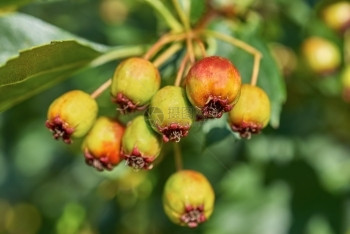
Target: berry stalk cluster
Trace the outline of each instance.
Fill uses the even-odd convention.
[[[90,95],[80,90],[69,91],[56,99],[49,108],[46,125],[52,132],[55,139],[62,139],[65,143],[72,144],[72,138],[86,135],[82,145],[82,149],[86,163],[100,171],[105,170],[111,170],[122,161],[128,166],[136,170],[149,170],[154,167],[154,163],[160,154],[163,145],[173,141],[175,145],[189,134],[194,122],[226,117],[225,113],[228,113],[227,122],[231,129],[243,138],[250,138],[252,134],[257,134],[268,124],[270,116],[270,101],[264,90],[256,86],[261,55],[259,51],[247,44],[234,38],[215,32],[204,30],[202,25],[194,29],[190,27],[188,19],[175,0],[174,4],[184,25],[184,31],[164,35],[141,57],[133,57],[125,59],[116,68],[112,78]],[[209,218],[213,210],[215,196],[212,187],[207,179],[201,173],[191,170],[181,170],[181,164],[179,170],[169,178],[164,188],[163,203],[165,212],[174,223],[190,227],[195,227]],[[202,37],[212,36],[235,45],[254,55],[254,64],[251,84],[242,84],[240,73],[238,69],[229,59],[219,56],[206,56],[206,45]],[[98,108],[95,98],[109,87],[112,101],[117,107],[117,111],[124,115],[134,112],[141,113],[127,124],[122,124],[119,120],[103,116],[98,117]],[[181,48],[182,42],[186,49],[173,85],[161,86],[161,75],[157,67],[162,64]],[[168,44],[172,44],[162,54],[157,53]],[[177,164],[183,163],[177,158]],[[155,54],[157,58],[151,61]],[[180,153],[176,152],[179,158]]]

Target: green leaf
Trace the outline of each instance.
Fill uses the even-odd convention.
[[[91,48],[74,41],[57,41],[50,44],[37,47],[26,51],[22,51],[18,57],[10,60],[6,64],[0,68],[0,111],[2,111],[50,87],[66,78],[78,70],[84,67],[101,54],[101,53]]]
[[[0,7],[1,11],[3,9],[1,8],[16,7],[32,2],[34,0],[1,0],[0,5]]]
[[[12,57],[17,56],[18,52],[19,51],[36,46],[50,43],[51,41],[62,40],[76,40],[80,42],[88,45],[96,50],[103,52],[107,50],[108,48],[102,45],[90,42],[67,32],[59,28],[42,21],[34,17],[27,15],[19,13],[13,13],[0,17],[0,31],[1,29],[0,38],[0,64],[2,64]]]
[[[46,23],[34,17],[19,13],[12,13],[4,16],[0,18],[0,28],[2,33],[0,35],[0,64],[7,62],[0,67],[0,111],[2,111],[54,85],[61,81],[80,69],[88,65],[91,61],[99,56],[108,49],[107,47],[84,40],[52,25]]]
[[[229,127],[226,119],[226,115],[219,119],[214,119],[208,120],[203,123],[202,130],[205,136],[203,148],[203,150],[215,144],[220,142],[228,137],[228,136],[233,135],[235,136],[235,133],[232,132]]]
[[[206,6],[205,1],[201,0],[192,0],[191,3],[191,7],[190,18],[191,24],[195,25],[202,16],[205,12],[206,10]]]
[[[57,1],[63,1],[61,0],[1,0],[0,5],[0,14],[2,10],[6,10],[5,11],[9,9],[15,10],[17,8],[24,5],[29,4],[33,2],[39,2],[45,3]]]

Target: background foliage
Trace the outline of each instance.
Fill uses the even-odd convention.
[[[217,19],[208,26],[212,29],[242,39],[260,50],[263,56],[258,85],[265,89],[272,101],[273,111],[270,126],[261,134],[248,141],[240,140],[228,130],[225,120],[221,119],[195,125],[192,132],[181,144],[185,168],[197,170],[205,174],[213,185],[217,196],[215,210],[210,220],[195,230],[175,226],[166,218],[161,205],[162,188],[168,176],[175,171],[171,145],[166,145],[162,153],[162,158],[152,171],[135,173],[120,165],[112,172],[99,173],[84,164],[79,139],[71,147],[52,140],[50,134],[44,126],[47,108],[53,99],[70,89],[80,89],[91,92],[112,75],[115,67],[123,57],[141,54],[166,31],[164,20],[145,1],[109,0],[44,1],[18,0],[1,0],[0,8],[0,111],[0,153],[0,233],[180,233],[231,234],[350,234],[350,201],[349,197],[350,179],[350,117],[349,104],[341,99],[339,71],[326,77],[313,74],[305,66],[299,50],[302,40],[311,35],[318,35],[333,40],[341,49],[344,43],[341,36],[324,25],[318,14],[327,1],[307,0],[262,0],[240,1],[243,14],[239,18]],[[252,56],[228,44],[214,40],[208,40],[208,52],[230,58],[240,71],[244,82],[249,82],[253,60]],[[290,72],[283,77],[271,53],[271,43],[280,43],[292,49],[298,65],[289,64]],[[163,75],[163,84],[171,83],[177,68],[180,52],[159,68]],[[115,108],[107,91],[98,99],[101,115],[116,116]],[[195,23],[204,10],[203,1],[194,1],[190,19]],[[248,11],[244,4],[251,5]]]

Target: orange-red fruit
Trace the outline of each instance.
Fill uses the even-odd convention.
[[[97,102],[88,94],[82,91],[78,90],[73,90],[68,92],[67,92],[56,99],[52,102],[48,110],[47,117],[46,126],[53,133],[53,137],[57,140],[61,138],[65,143],[70,144],[72,141],[71,137],[81,137],[85,135],[89,130],[95,121],[98,110]]]
[[[260,132],[268,123],[270,118],[270,103],[269,99],[264,90],[258,87],[247,84],[243,84],[242,86],[240,99],[235,106],[229,113],[229,123],[233,131],[238,132],[242,138],[250,138],[252,134],[256,134]]]
[[[121,144],[121,140],[124,133],[124,127],[118,122],[113,120],[106,117],[99,117],[96,121],[94,125],[84,140],[82,147],[84,154],[86,163],[100,171],[105,170],[112,170],[121,160],[120,152]]]
[[[198,117],[201,118],[220,118],[224,112],[230,111],[239,98],[241,85],[241,78],[239,73],[235,66],[227,59],[219,56],[212,56],[204,58],[193,65],[186,76],[186,89],[187,95],[191,103],[200,113]]]
[[[309,66],[311,70],[317,73],[322,75],[334,72],[340,65],[341,61],[341,56],[340,51],[336,44],[323,38],[319,37],[310,37],[303,42],[302,47],[302,51],[305,59]]]
[[[211,185],[204,175],[196,171],[190,170],[181,170],[170,176],[165,185],[163,195],[163,207],[167,216],[168,216],[170,220],[176,224],[193,228],[209,219],[213,211],[214,207],[215,194]]]

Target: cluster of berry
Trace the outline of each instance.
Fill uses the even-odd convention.
[[[117,121],[106,117],[100,117],[96,120],[98,109],[95,99],[82,91],[76,90],[68,92],[55,100],[49,108],[46,125],[53,133],[55,139],[62,138],[65,143],[72,143],[71,137],[81,137],[87,133],[82,146],[85,157],[86,163],[100,170],[112,170],[121,160],[125,160],[127,165],[137,170],[143,169],[148,170],[153,167],[153,163],[160,153],[163,142],[179,142],[182,138],[187,136],[193,122],[222,117],[223,113],[229,112],[228,123],[233,131],[238,132],[242,138],[249,138],[252,133],[257,133],[268,124],[270,116],[270,104],[269,99],[265,92],[254,85],[246,84],[241,85],[241,78],[237,69],[228,59],[217,56],[210,56],[198,61],[190,68],[184,81],[184,88],[179,86],[167,86],[161,87],[161,80],[159,72],[154,64],[143,58],[130,58],[120,63],[116,69],[111,82],[111,89],[112,99],[118,106],[119,111],[124,114],[135,111],[144,111],[144,114],[135,118],[125,127]],[[212,187],[206,178],[199,172],[188,170],[181,170],[169,178],[165,186],[164,195],[164,208],[167,215],[177,224],[194,227],[208,218],[213,211],[214,195]]]

